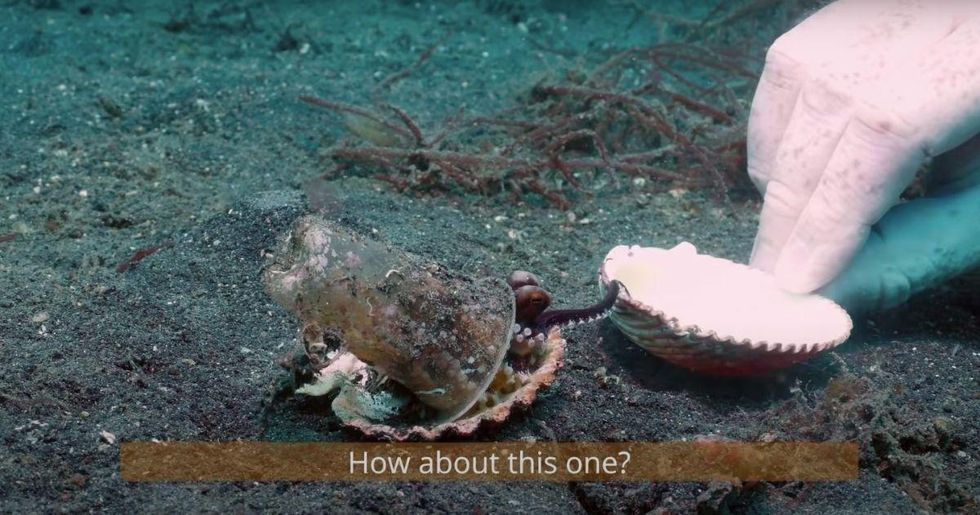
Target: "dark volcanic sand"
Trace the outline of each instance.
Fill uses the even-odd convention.
[[[630,9],[591,2],[361,2],[197,3],[193,11],[164,2],[6,1],[0,9],[0,188],[0,234],[17,233],[16,239],[0,242],[0,512],[68,511],[159,512],[243,511],[524,512],[714,512],[905,513],[977,509],[980,492],[980,388],[977,306],[961,288],[941,287],[896,311],[859,322],[850,341],[833,352],[781,373],[749,379],[713,379],[678,370],[630,344],[607,322],[570,330],[567,366],[531,410],[485,438],[504,440],[668,440],[716,437],[745,440],[855,440],[861,443],[861,477],[856,482],[807,484],[487,483],[293,483],[127,484],[118,479],[118,442],[132,440],[351,440],[335,419],[298,400],[267,402],[284,373],[274,362],[295,343],[296,321],[267,297],[260,282],[264,254],[306,208],[302,185],[322,173],[321,150],[345,134],[338,117],[298,102],[302,93],[365,104],[378,81],[413,62],[424,49],[449,34],[428,63],[391,89],[385,99],[411,110],[427,125],[464,105],[473,113],[505,108],[540,78],[558,76],[597,49],[651,44],[668,35]],[[687,239],[706,252],[743,261],[748,255],[759,206],[756,199],[736,200],[732,212],[701,192],[640,194],[625,180],[577,197],[568,215],[530,197],[527,203],[459,194],[425,198],[400,194],[370,178],[346,178],[331,183],[334,209],[360,230],[374,229],[399,245],[468,273],[505,275],[517,267],[542,276],[562,307],[593,302],[595,269],[608,248],[621,243],[668,246]],[[170,241],[175,243],[119,274],[115,268],[136,250]],[[766,42],[791,25],[778,15],[757,29]]]

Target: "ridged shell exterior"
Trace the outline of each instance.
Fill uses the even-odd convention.
[[[735,376],[757,374],[787,367],[806,360],[819,353],[835,347],[846,341],[850,332],[850,317],[839,308],[848,321],[847,332],[832,340],[799,345],[772,341],[759,341],[739,340],[730,336],[720,335],[709,328],[684,325],[668,314],[632,298],[627,289],[623,289],[609,317],[623,334],[636,344],[657,356],[676,365],[701,373],[724,376]],[[603,292],[608,287],[611,279],[608,265],[611,258],[629,247],[621,246],[611,250],[599,271],[599,281]],[[728,261],[733,267],[758,272],[744,265]]]

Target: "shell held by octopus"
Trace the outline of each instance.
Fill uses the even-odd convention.
[[[771,274],[731,261],[699,253],[690,243],[684,242],[670,249],[635,246],[617,246],[608,253],[599,271],[600,284],[607,289],[612,281],[619,281],[623,286],[610,318],[630,340],[664,360],[695,371],[717,375],[744,375],[765,372],[790,366],[843,343],[853,327],[849,315],[833,301],[813,294],[794,294],[780,290]]]
[[[515,318],[514,293],[503,280],[473,279],[350,230],[314,214],[300,219],[274,256],[263,275],[269,294],[301,320],[300,339],[313,371],[312,380],[295,391],[309,395],[336,395],[331,405],[335,414],[346,424],[372,436],[396,439],[432,439],[447,431],[465,434],[488,420],[503,421],[513,406],[533,401],[538,387],[551,382],[564,344],[558,333],[540,339],[530,362],[535,366],[517,374],[507,362]]]

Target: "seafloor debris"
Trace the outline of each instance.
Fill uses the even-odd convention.
[[[135,251],[132,255],[122,262],[118,264],[115,270],[118,273],[124,273],[144,259],[160,251],[174,246],[174,241],[170,240],[166,240],[160,244],[152,246],[141,248]]]
[[[652,353],[675,364],[697,371],[720,375],[741,375],[764,372],[789,366],[840,344],[848,338],[852,325],[849,315],[833,301],[813,294],[790,294],[779,288],[770,274],[723,259],[697,253],[693,245],[684,242],[669,250],[636,246],[617,246],[609,252],[600,270],[600,282],[607,286],[613,281],[620,281],[624,288],[610,318],[628,338]]]
[[[467,115],[460,110],[430,134],[404,109],[378,101],[373,109],[310,96],[300,97],[307,103],[338,113],[352,137],[326,151],[334,166],[325,177],[363,171],[402,190],[431,193],[463,191],[487,195],[505,192],[520,200],[534,193],[558,208],[569,208],[574,197],[625,184],[642,184],[649,190],[677,187],[712,189],[720,198],[750,187],[744,173],[744,122],[746,110],[740,98],[746,98],[756,78],[751,59],[741,53],[715,51],[688,44],[665,44],[647,48],[630,48],[617,53],[587,73],[579,71],[532,86],[516,107],[491,114]],[[423,63],[431,54],[431,47],[418,60]]]

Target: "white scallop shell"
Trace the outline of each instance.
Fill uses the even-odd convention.
[[[675,364],[702,372],[720,375],[740,375],[763,372],[792,365],[840,344],[848,338],[853,325],[849,315],[833,301],[813,294],[794,294],[779,289],[772,275],[735,262],[698,253],[691,243],[684,242],[671,249],[635,246],[617,246],[608,253],[600,269],[600,281],[605,286],[615,279],[624,285],[610,318],[629,339],[656,355]]]

